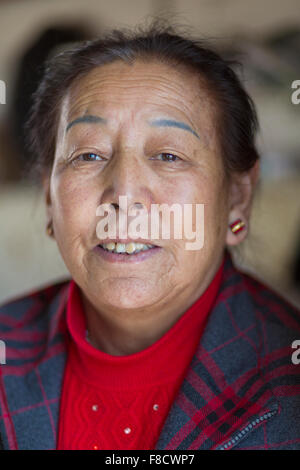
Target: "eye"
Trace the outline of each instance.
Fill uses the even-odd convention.
[[[91,152],[87,152],[79,155],[74,159],[77,161],[89,162],[96,161],[103,161],[104,159],[100,156],[97,154]]]
[[[169,153],[162,153],[157,156],[159,160],[167,162],[172,162],[179,161],[182,159],[177,156],[173,154]]]

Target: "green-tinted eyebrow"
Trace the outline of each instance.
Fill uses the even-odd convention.
[[[169,119],[155,119],[157,120],[150,121],[150,125],[153,126],[158,127],[162,126],[163,127],[176,127],[190,132],[194,135],[199,139],[200,139],[199,135],[187,124],[183,122]]]
[[[82,123],[98,123],[105,124],[107,123],[106,119],[104,119],[98,116],[90,115],[87,115],[77,118],[68,124],[66,128],[66,132],[72,127],[77,124]]]

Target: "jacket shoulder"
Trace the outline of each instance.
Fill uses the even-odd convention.
[[[0,416],[0,431],[5,449],[30,449],[55,448],[55,439],[53,431],[58,419],[60,390],[61,390],[66,357],[65,324],[65,315],[68,292],[69,280],[65,280],[33,290],[15,298],[0,307],[0,337],[4,344],[4,362],[0,369],[0,407],[2,418]]]
[[[258,442],[258,434],[251,433],[243,448],[264,448],[267,435],[268,449],[299,449],[300,424],[299,420],[300,392],[300,373],[299,354],[295,348],[295,341],[300,341],[300,309],[273,289],[262,282],[248,275],[243,275],[244,283],[248,293],[251,297],[253,307],[260,339],[257,345],[260,372],[264,378],[266,384],[271,388],[272,392],[278,403],[278,414],[267,422],[264,430],[260,429],[262,447],[257,446]]]
[[[293,395],[299,406],[300,366],[295,361],[295,355],[298,354],[295,350],[295,343],[300,344],[300,309],[273,289],[262,282],[247,274],[242,274],[243,279],[247,295],[251,297],[252,309],[255,316],[259,341],[257,344],[257,351],[260,357],[260,366],[267,380],[273,389],[274,393],[281,396],[282,400],[284,396]]]
[[[274,330],[283,331],[281,330],[290,331],[294,335],[298,332],[300,335],[300,308],[295,305],[281,293],[260,280],[251,275],[244,273],[240,273],[243,279],[243,283],[247,292],[251,299],[256,316],[260,322],[262,322]]]
[[[46,285],[42,287],[33,289],[11,299],[0,306],[0,326],[1,334],[7,332],[12,329],[18,327],[27,326],[39,316],[47,312],[49,306],[67,287],[70,281],[68,278],[55,283]]]

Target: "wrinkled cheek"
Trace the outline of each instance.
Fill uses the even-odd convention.
[[[82,202],[82,197],[80,189],[79,187],[77,191],[72,182],[62,180],[55,183],[52,188],[52,199],[53,219],[55,236],[60,252],[66,263],[68,265],[73,252],[78,252],[78,248],[80,248],[80,241],[84,232],[88,226],[88,222],[89,216]]]
[[[76,228],[80,222],[81,216],[83,216],[87,213],[89,198],[89,191],[86,186],[80,185],[74,178],[62,177],[55,180],[52,189],[53,205],[54,217],[59,224],[63,225],[67,225],[70,223],[74,224]]]
[[[214,201],[214,204],[209,208],[207,210],[206,230],[207,240],[211,240],[213,244],[219,245],[224,242],[225,244],[225,239],[227,227],[227,216],[228,216],[226,208],[226,195],[220,193],[220,198]]]

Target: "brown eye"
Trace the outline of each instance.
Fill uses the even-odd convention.
[[[89,153],[84,153],[77,156],[75,160],[88,162],[97,161],[102,161],[103,159],[102,157],[94,153],[88,152]]]
[[[182,159],[179,158],[179,157],[173,154],[167,153],[162,153],[158,155],[158,159],[162,161],[169,162],[174,162]]]

